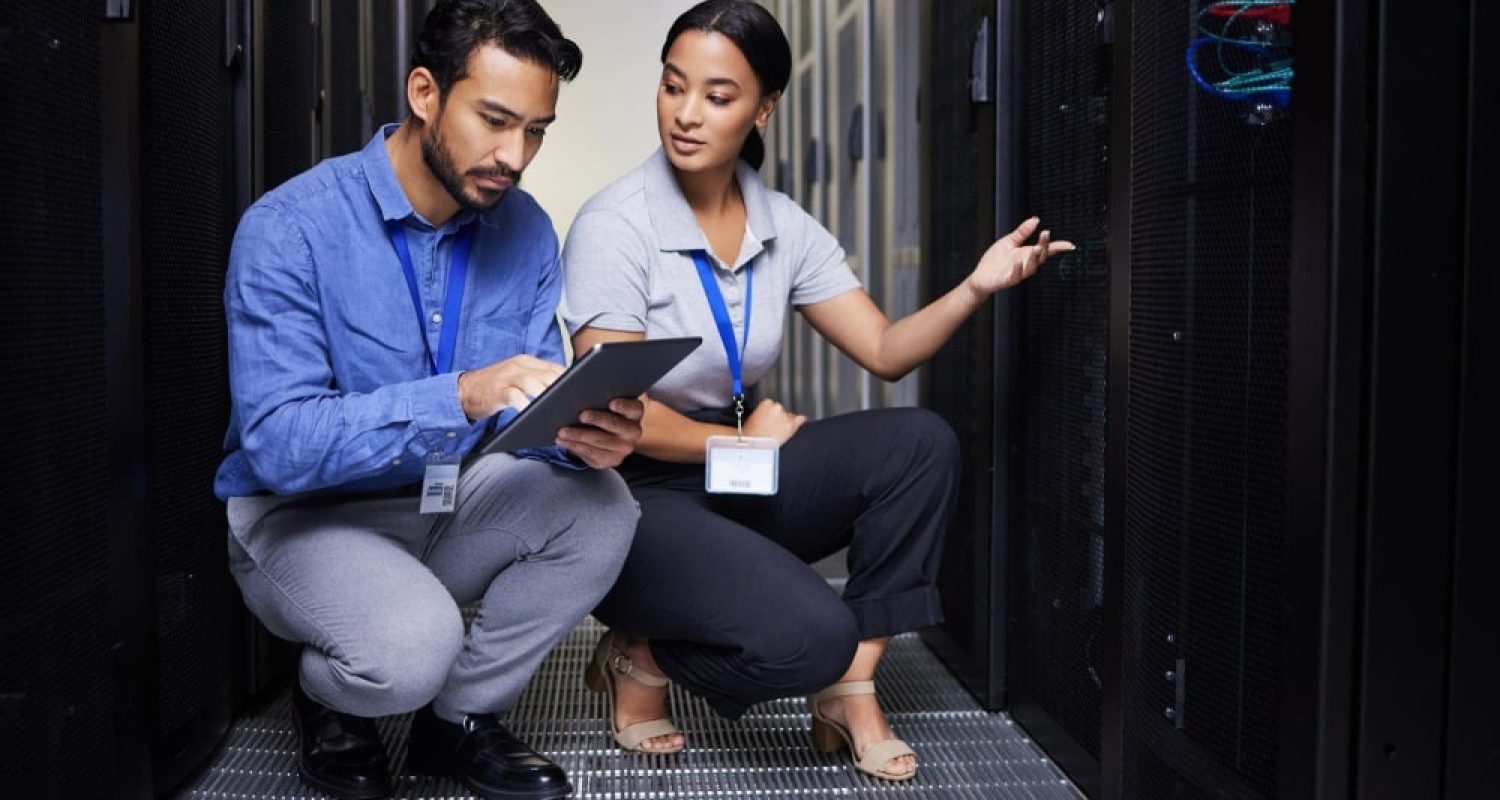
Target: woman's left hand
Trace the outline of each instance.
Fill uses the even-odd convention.
[[[1033,217],[1023,222],[1014,230],[994,243],[984,254],[966,281],[967,286],[981,297],[986,297],[998,291],[1014,286],[1032,275],[1052,255],[1075,250],[1074,244],[1065,240],[1051,240],[1049,231],[1042,231],[1035,246],[1025,244],[1040,224],[1039,218]]]

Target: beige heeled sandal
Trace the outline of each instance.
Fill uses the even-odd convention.
[[[899,739],[888,739],[871,744],[861,756],[856,749],[853,737],[848,728],[824,714],[821,709],[822,702],[842,697],[875,694],[875,681],[848,681],[836,683],[806,699],[812,716],[812,744],[817,751],[827,753],[836,752],[848,748],[857,770],[878,778],[894,781],[908,780],[916,774],[916,767],[909,772],[893,773],[882,768],[893,760],[908,755],[915,757],[916,753],[907,743]]]
[[[650,674],[636,665],[621,646],[617,646],[614,632],[605,632],[597,645],[585,676],[586,685],[592,692],[607,694],[609,709],[609,725],[615,741],[625,750],[649,754],[672,754],[682,750],[684,745],[668,748],[643,748],[641,744],[652,738],[682,733],[670,720],[663,718],[632,724],[616,730],[614,721],[615,689],[611,671],[649,687],[662,688],[671,685],[667,678]]]

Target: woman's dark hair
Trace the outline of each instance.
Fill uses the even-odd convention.
[[[562,81],[570,81],[581,69],[582,55],[577,44],[563,36],[558,26],[535,0],[442,0],[427,15],[412,52],[410,63],[412,68],[425,67],[432,73],[439,88],[441,98],[445,99],[454,84],[466,77],[469,57],[479,47],[490,43],[518,58],[552,68]]]
[[[761,86],[762,96],[784,91],[789,81],[792,65],[790,46],[783,31],[773,16],[761,5],[743,0],[705,0],[679,16],[670,29],[660,55],[664,64],[671,47],[682,33],[693,30],[723,35],[735,44],[749,63]],[[760,168],[765,156],[764,144],[758,131],[753,127],[740,153],[740,158],[756,169]]]

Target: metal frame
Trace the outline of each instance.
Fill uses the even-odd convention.
[[[1119,800],[1123,795],[1124,763],[1124,715],[1122,679],[1125,665],[1123,634],[1125,520],[1120,510],[1124,508],[1128,409],[1130,304],[1130,232],[1132,213],[1130,184],[1131,56],[1130,32],[1134,21],[1131,0],[1116,0],[1114,4],[1113,61],[1111,73],[1109,196],[1107,247],[1109,252],[1109,342],[1106,399],[1105,546],[1101,662],[1108,667],[1101,672],[1100,798]]]
[[[142,181],[140,46],[139,22],[133,17],[106,21],[100,41],[102,158],[101,193],[106,365],[104,389],[109,417],[109,526],[112,614],[120,646],[115,657],[113,740],[116,758],[114,796],[126,798],[152,796],[152,743],[149,736],[154,689],[155,648],[152,634],[155,615],[152,554],[142,541],[149,511],[136,478],[146,472],[143,327],[141,186]]]
[[[1500,539],[1493,535],[1493,523],[1484,503],[1500,474],[1495,444],[1500,443],[1500,430],[1480,385],[1500,370],[1500,335],[1491,310],[1500,306],[1500,280],[1480,260],[1485,223],[1500,218],[1500,197],[1493,187],[1500,184],[1500,161],[1480,133],[1500,128],[1500,65],[1496,65],[1500,5],[1475,2],[1472,6],[1469,79],[1468,168],[1469,179],[1465,300],[1463,327],[1464,372],[1461,385],[1458,523],[1455,542],[1452,635],[1450,659],[1447,743],[1444,786],[1451,797],[1479,797],[1500,782],[1500,768],[1494,757],[1493,721],[1500,716],[1500,691],[1492,677],[1500,670],[1500,637],[1493,620],[1494,599],[1488,583],[1500,568]]]

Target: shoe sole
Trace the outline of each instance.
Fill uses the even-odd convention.
[[[352,789],[314,776],[309,773],[301,756],[298,756],[297,769],[299,777],[305,784],[334,797],[344,800],[382,800],[390,796],[389,788],[375,787],[363,790]]]
[[[425,754],[415,754],[409,751],[404,767],[405,772],[436,777],[456,778],[485,800],[558,800],[569,797],[575,792],[570,782],[558,788],[545,790],[513,790],[496,788],[482,784],[458,773],[451,764],[451,759],[430,756]]]

